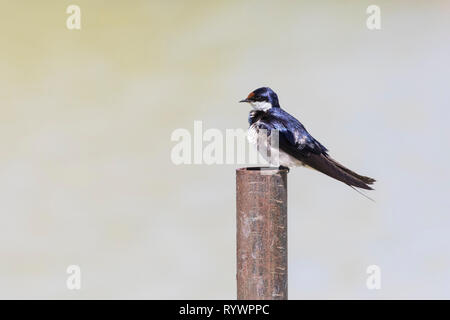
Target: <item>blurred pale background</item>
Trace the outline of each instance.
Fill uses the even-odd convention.
[[[0,298],[132,298],[219,299],[235,298],[235,165],[175,165],[170,161],[171,133],[177,128],[193,129],[193,120],[203,120],[203,128],[246,128],[249,107],[236,102],[263,84],[272,87],[280,96],[281,105],[301,120],[316,138],[331,150],[331,155],[352,169],[377,178],[374,204],[349,188],[325,176],[306,169],[292,170],[289,176],[289,295],[290,299],[317,298],[371,299],[388,298],[450,298],[449,136],[450,8],[449,1],[214,1],[2,1],[0,67],[0,142]],[[73,32],[66,28],[66,7],[73,2],[82,8],[82,30]],[[381,6],[382,30],[372,32],[366,28],[366,7],[372,3]],[[70,292],[66,287],[66,268],[75,263],[82,269],[82,290]],[[366,287],[366,268],[373,263],[382,267],[382,289],[370,291]]]

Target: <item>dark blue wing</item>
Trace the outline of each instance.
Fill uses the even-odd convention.
[[[347,168],[328,156],[328,150],[310,135],[301,123],[296,119],[280,108],[272,108],[266,112],[254,111],[250,112],[249,121],[250,125],[254,126],[258,129],[266,129],[269,135],[272,131],[277,130],[279,134],[279,149],[294,157],[303,163],[331,177],[349,185],[369,190],[373,189],[369,185],[376,181],[372,178],[360,175]]]
[[[267,130],[269,134],[273,130],[277,130],[279,134],[279,145],[280,149],[292,155],[300,160],[311,153],[318,154],[327,154],[327,149],[310,135],[301,123],[296,119],[280,108],[272,108],[267,112],[253,111],[250,113],[249,120],[250,125],[255,124],[258,128]]]

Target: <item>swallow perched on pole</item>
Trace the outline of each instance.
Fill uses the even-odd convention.
[[[269,144],[268,137],[275,132],[277,132],[278,138],[278,143],[277,150],[271,149],[272,153],[276,152],[278,164],[282,167],[289,168],[297,166],[306,166],[312,168],[325,174],[350,186],[370,190],[374,190],[370,187],[376,180],[366,176],[360,175],[349,169],[330,157],[327,149],[319,142],[311,136],[302,124],[294,117],[282,109],[280,106],[277,94],[271,89],[267,87],[263,87],[255,90],[248,95],[248,97],[238,102],[248,103],[254,108],[250,112],[248,120],[250,126],[248,131],[249,141],[257,144],[261,153],[260,145],[262,140],[266,149]],[[266,138],[261,138],[263,131]]]

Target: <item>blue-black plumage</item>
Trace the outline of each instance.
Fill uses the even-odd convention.
[[[294,117],[282,109],[280,106],[277,94],[271,89],[267,87],[263,87],[257,89],[250,93],[246,99],[239,101],[250,103],[253,108],[249,115],[249,140],[259,145],[261,142],[260,136],[263,131],[267,139],[263,140],[266,148],[270,144],[267,140],[275,130],[278,134],[279,139],[277,151],[272,149],[272,152],[277,152],[277,159],[281,167],[307,166],[319,171],[350,186],[371,190],[370,185],[374,183],[375,179],[357,174],[339,163],[333,159],[328,155],[328,151],[322,144],[312,137],[301,123]],[[261,150],[264,148],[257,148]]]

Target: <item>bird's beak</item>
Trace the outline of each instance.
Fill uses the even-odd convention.
[[[248,102],[250,101],[246,98],[247,99],[244,99],[238,102],[240,103],[244,102]]]

